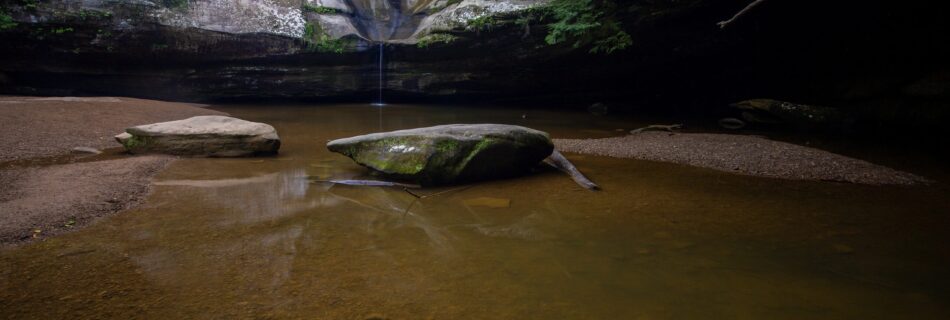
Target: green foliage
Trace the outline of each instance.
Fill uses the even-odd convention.
[[[36,10],[38,5],[37,0],[21,0],[20,2],[22,6],[26,9],[30,11],[32,11]]]
[[[632,39],[629,34],[619,29],[619,27],[615,27],[618,31],[612,35],[594,40],[592,48],[590,50],[591,53],[605,53],[609,54],[615,51],[624,49],[632,45]]]
[[[338,9],[322,6],[316,6],[309,4],[302,4],[302,11],[307,12],[311,12],[319,14],[339,14],[343,12]]]
[[[441,43],[445,44],[450,43],[458,39],[459,38],[455,36],[450,34],[437,33],[431,34],[421,38],[419,40],[417,43],[417,48],[426,48],[434,44]]]
[[[66,34],[71,33],[75,31],[72,27],[52,27],[48,29],[41,28],[37,28],[29,30],[29,37],[38,40],[43,40],[48,38]]]
[[[550,45],[569,43],[576,48],[591,45],[590,53],[609,53],[629,47],[632,43],[631,36],[622,29],[622,25],[608,14],[615,10],[616,6],[611,0],[554,0],[542,8],[547,16],[551,17],[555,21],[548,24],[548,33],[544,40]]]
[[[323,31],[319,25],[308,22],[305,26],[303,39],[307,44],[308,49],[320,52],[326,52],[343,53],[350,44],[350,41],[343,39],[334,39]]]
[[[101,11],[93,10],[81,9],[74,15],[78,18],[82,20],[87,20],[91,19],[95,20],[108,18],[112,16],[112,13],[107,11]]]
[[[547,43],[552,45],[572,40],[576,41],[573,46],[578,47],[582,43],[580,38],[593,29],[602,25],[599,20],[603,14],[600,12],[596,11],[591,0],[555,0],[550,3],[551,14],[556,21],[549,24],[549,32],[545,39]]]
[[[58,28],[54,28],[50,30],[50,33],[53,34],[60,34],[69,33],[74,31],[74,29],[70,27],[62,27]]]
[[[183,7],[187,5],[189,0],[161,0],[161,4],[168,8],[178,8]]]
[[[0,31],[1,31],[14,28],[18,25],[13,19],[10,15],[3,11],[0,11]]]
[[[316,33],[317,26],[313,24],[308,22],[305,26],[304,37],[304,39],[308,39],[313,38]]]
[[[491,15],[485,15],[468,21],[468,26],[472,29],[476,31],[480,31],[485,29],[489,29],[498,23],[495,18]]]

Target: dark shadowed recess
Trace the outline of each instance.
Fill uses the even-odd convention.
[[[950,119],[947,90],[924,95],[908,93],[906,87],[924,79],[949,77],[950,42],[940,30],[947,30],[946,11],[929,1],[884,2],[868,1],[766,1],[721,31],[715,24],[742,9],[749,1],[624,1],[619,14],[635,45],[609,55],[587,53],[585,48],[543,45],[544,22],[536,23],[527,38],[520,26],[500,27],[476,33],[458,31],[459,42],[426,48],[392,44],[385,45],[385,96],[388,102],[479,103],[581,109],[600,101],[623,113],[649,114],[678,118],[715,118],[729,114],[728,104],[742,99],[767,98],[841,108],[858,117],[864,132],[943,134],[948,130],[945,122]],[[172,100],[261,103],[294,100],[311,102],[370,101],[378,88],[378,46],[359,40],[355,49],[345,54],[308,52],[298,40],[266,34],[233,35],[194,29],[175,29],[149,24],[127,38],[117,39],[112,50],[82,50],[98,25],[80,26],[71,38],[31,42],[26,32],[8,32],[1,35],[5,48],[0,49],[0,92],[45,95],[121,95]],[[200,44],[197,50],[177,50],[176,44]]]

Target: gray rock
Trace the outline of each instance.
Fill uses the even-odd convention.
[[[327,144],[328,150],[348,156],[360,164],[390,178],[413,181],[423,185],[434,185],[506,177],[524,173],[552,153],[553,145],[547,133],[519,126],[495,124],[454,124],[431,127],[371,134],[331,141]]]
[[[277,152],[280,146],[280,141],[275,129],[268,124],[251,122],[235,118],[223,116],[196,116],[189,119],[151,124],[127,128],[125,133],[115,136],[116,140],[124,146],[130,153],[157,153],[193,156],[230,157],[249,156],[259,154],[272,154]]]

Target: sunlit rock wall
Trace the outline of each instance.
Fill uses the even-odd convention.
[[[515,12],[523,10],[549,2],[551,0],[515,0],[503,1],[481,0],[466,0],[450,5],[445,8],[425,17],[415,28],[414,33],[408,38],[416,40],[426,35],[436,31],[446,31],[454,29],[465,29],[471,21],[484,17]]]
[[[303,36],[306,21],[303,18],[300,0],[203,0],[201,1],[189,1],[186,8],[163,8],[155,12],[160,22],[169,26],[198,28],[207,30],[231,33],[269,33],[294,37],[299,37]]]

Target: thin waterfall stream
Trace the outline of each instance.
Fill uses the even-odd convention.
[[[381,41],[379,44],[379,49],[378,72],[378,97],[376,105],[380,106],[384,106],[383,95],[383,90],[384,86],[383,81],[383,75],[384,53],[384,45]]]
[[[385,104],[383,98],[383,91],[384,85],[383,81],[384,47],[384,43],[380,42],[379,45],[378,73],[378,93],[377,102],[373,103],[372,105],[377,107],[378,113],[378,121],[379,131],[383,131],[383,114],[382,116],[383,111],[382,108]]]

